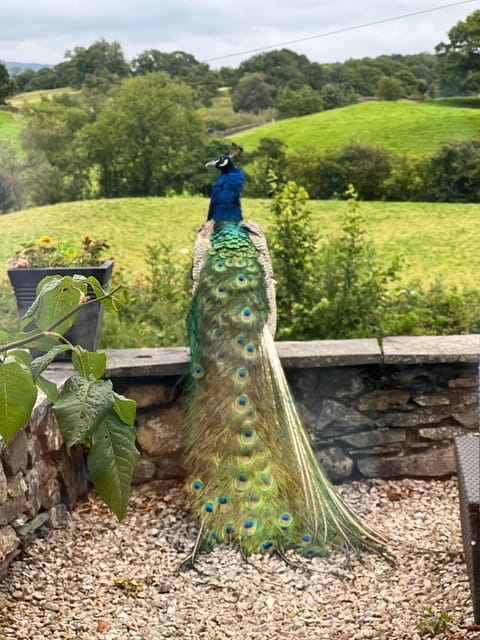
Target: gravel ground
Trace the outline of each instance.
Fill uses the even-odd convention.
[[[478,640],[480,632],[467,629],[474,623],[467,576],[462,553],[456,481],[359,481],[340,487],[348,502],[387,535],[395,546],[396,567],[376,555],[347,558],[338,552],[325,559],[305,560],[290,556],[300,566],[292,567],[275,557],[255,557],[249,565],[232,549],[218,549],[199,558],[198,571],[175,572],[178,564],[193,544],[196,529],[178,484],[156,483],[133,488],[130,512],[121,526],[93,495],[80,502],[69,516],[66,526],[34,541],[11,567],[0,583],[0,640],[21,639],[58,639],[149,640],[178,638],[223,640],[229,638],[247,640],[327,639],[332,640],[417,640],[427,636],[418,629],[419,620],[433,627],[446,612],[452,616],[445,631],[436,638]]]

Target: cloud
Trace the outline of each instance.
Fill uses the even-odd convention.
[[[386,5],[383,0],[372,0],[362,3],[352,0],[337,0],[334,4],[313,0],[264,0],[246,0],[229,3],[224,0],[111,0],[71,0],[67,3],[57,0],[2,0],[0,38],[0,59],[56,64],[61,61],[66,50],[79,46],[86,46],[103,37],[109,41],[119,40],[129,60],[148,48],[164,51],[182,50],[193,54],[200,61],[265,47],[274,47],[283,42],[306,39],[288,47],[320,62],[343,60],[352,57],[374,56],[382,54],[431,51],[453,25],[473,11],[473,4],[464,4],[402,20],[314,39],[310,37],[352,26],[432,8],[431,1],[419,4],[418,0],[392,0]],[[226,58],[211,65],[237,66],[248,54]]]

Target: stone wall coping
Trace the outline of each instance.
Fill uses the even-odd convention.
[[[460,362],[470,363],[480,361],[480,334],[473,335],[390,337],[385,338],[381,349],[376,339],[329,340],[289,342],[276,342],[283,367],[288,369],[351,366],[382,363],[391,364],[445,363]],[[186,372],[189,361],[189,351],[187,347],[167,347],[160,348],[116,349],[106,350],[107,360],[106,377],[157,377],[182,375]],[[70,363],[58,362],[51,365],[47,375],[59,383],[63,382],[73,371]]]
[[[296,341],[277,342],[276,345],[284,368],[310,368],[340,366],[351,366],[365,364],[379,364],[382,360],[382,355],[377,339],[352,339],[348,340],[334,340]]]
[[[383,339],[383,359],[385,364],[445,363],[463,362],[468,363],[480,361],[480,334],[473,334],[469,335],[429,336],[406,336],[388,337]]]

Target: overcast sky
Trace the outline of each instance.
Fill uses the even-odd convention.
[[[66,50],[79,46],[86,47],[101,38],[120,41],[128,61],[148,48],[167,52],[181,50],[193,54],[198,60],[207,61],[215,68],[225,65],[236,67],[240,62],[254,54],[231,55],[264,47],[275,47],[288,41],[306,39],[302,42],[284,45],[297,52],[306,54],[311,61],[328,62],[383,54],[433,52],[437,43],[446,39],[446,33],[457,22],[480,8],[480,0],[471,0],[460,3],[449,0],[328,0],[121,0],[0,0],[0,60],[57,64],[63,60]],[[313,36],[438,7],[444,8],[410,17],[318,38]]]

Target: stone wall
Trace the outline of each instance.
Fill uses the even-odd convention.
[[[382,349],[375,340],[325,341],[277,344],[283,366],[319,458],[335,481],[363,477],[443,477],[455,473],[454,437],[461,434],[478,434],[479,420],[478,385],[478,362],[480,358],[480,336],[461,336],[384,339]],[[68,455],[47,401],[44,397],[38,401],[30,422],[8,445],[0,442],[0,573],[34,535],[62,524],[67,508],[89,490],[83,448],[75,447]],[[142,455],[135,472],[134,482],[146,482],[154,478],[181,478],[183,474],[180,455],[183,415],[180,400],[182,375],[188,363],[188,351],[182,348],[109,351],[107,376],[111,378],[117,391],[137,401],[137,443]],[[70,364],[57,362],[49,374],[60,383],[70,375]]]
[[[67,509],[73,505],[77,499],[88,491],[88,479],[82,447],[76,447],[68,454],[55,420],[45,399],[41,399],[37,404],[28,425],[14,436],[7,445],[0,440],[0,575],[34,535],[45,534],[49,529],[61,526],[65,520]]]
[[[479,433],[479,403],[478,364],[480,349],[480,336],[452,336],[448,337],[386,338],[381,350],[376,340],[323,341],[296,343],[279,343],[278,347],[289,382],[319,458],[333,480],[343,480],[364,477],[445,477],[455,473],[454,436]],[[138,443],[142,456],[134,478],[140,483],[153,478],[182,477],[180,454],[182,421],[179,378],[172,373],[183,373],[188,355],[181,350],[178,372],[168,362],[167,377],[161,377],[156,367],[157,354],[152,354],[150,365],[153,376],[145,377],[148,357],[139,363],[132,359],[130,370],[112,365],[115,383],[121,392],[138,402]],[[143,378],[129,376],[138,366]]]

